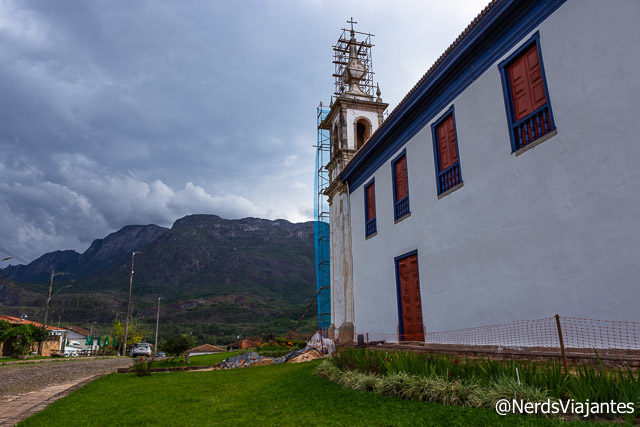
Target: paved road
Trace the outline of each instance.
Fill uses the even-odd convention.
[[[129,366],[134,361],[129,358],[108,358],[110,359],[67,360],[52,362],[0,366],[0,406],[4,403],[13,400],[18,396],[52,386],[73,382],[81,379],[113,372],[118,368]]]

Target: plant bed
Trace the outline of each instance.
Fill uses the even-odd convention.
[[[565,376],[558,362],[543,362],[479,359],[463,359],[437,354],[421,354],[414,352],[389,352],[358,349],[343,349],[322,365],[317,371],[318,375],[351,388],[408,399],[421,400],[475,407],[491,407],[500,399],[522,399],[528,402],[542,402],[550,399],[555,401],[572,399],[576,402],[634,402],[637,416],[640,405],[640,376],[629,369],[607,369],[601,364],[597,366],[586,364],[575,366],[571,374]]]

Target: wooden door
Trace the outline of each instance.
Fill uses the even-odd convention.
[[[424,341],[424,336],[422,316],[420,290],[417,254],[413,254],[397,261],[397,272],[399,280],[401,319],[400,339],[407,341]]]

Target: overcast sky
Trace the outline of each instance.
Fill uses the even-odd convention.
[[[0,1],[0,246],[31,260],[56,249],[85,250],[92,241],[129,224],[155,224],[167,226],[184,215],[199,213],[216,214],[226,218],[256,217],[297,221],[312,220],[316,106],[332,94],[332,46],[351,15],[357,22],[356,29],[374,33],[373,65],[384,98],[391,110],[489,0],[429,1],[200,1],[80,0]]]

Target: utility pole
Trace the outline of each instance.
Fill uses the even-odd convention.
[[[54,277],[58,275],[67,274],[63,272],[56,272],[52,269],[50,278],[50,282],[48,291],[48,295],[45,304],[45,309],[43,322],[42,324],[43,328],[46,328],[51,299],[61,291],[66,288],[72,285],[68,285],[58,290],[55,295],[52,295]],[[38,354],[41,355],[42,353],[42,342],[38,347]]]
[[[131,302],[132,292],[132,286],[134,271],[134,263],[135,255],[140,252],[132,252],[130,277],[129,288],[128,300],[127,309],[125,320],[125,324],[123,344],[123,356],[126,356],[127,352],[127,337],[128,331]]]
[[[50,278],[50,282],[48,291],[48,295],[45,306],[45,310],[43,323],[43,327],[46,328],[46,325],[48,316],[49,306],[52,294],[52,290],[53,282],[55,275],[54,269],[52,269]]]
[[[160,301],[161,297],[158,297],[157,310],[156,322],[155,339],[153,351],[153,355],[154,357],[158,350],[157,351],[158,337],[159,318],[160,310]]]

